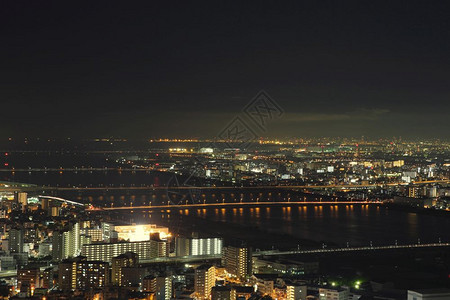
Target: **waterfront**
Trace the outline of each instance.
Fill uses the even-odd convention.
[[[423,242],[446,242],[450,240],[450,234],[447,230],[450,226],[450,219],[445,216],[435,216],[393,209],[383,206],[355,205],[294,205],[288,206],[252,207],[230,208],[177,209],[161,212],[152,212],[134,211],[131,216],[127,213],[124,218],[136,223],[147,222],[161,223],[170,226],[174,233],[187,233],[191,231],[197,231],[209,235],[221,235],[230,240],[237,236],[255,247],[267,249],[275,245],[282,248],[309,247],[322,246],[322,242],[330,247],[335,246],[346,246],[348,241],[350,246],[368,246],[371,242],[375,245],[402,244]]]
[[[381,205],[350,205],[346,204],[326,205],[296,205],[262,206],[221,208],[215,207],[165,210],[161,212],[145,210],[138,210],[131,212],[114,213],[125,221],[139,223],[148,222],[168,225],[174,233],[189,234],[194,230],[207,235],[222,235],[230,240],[237,236],[255,247],[269,248],[276,244],[278,248],[313,247],[321,247],[323,243],[329,246],[356,246],[370,245],[371,240],[374,245],[382,245],[398,243],[416,243],[419,239],[424,242],[450,241],[450,219],[444,215],[437,216],[391,208]],[[59,192],[53,196],[58,196],[83,203],[90,203],[100,207],[150,205],[164,204],[171,198],[174,204],[181,199],[190,202],[194,200],[201,203],[233,203],[246,202],[289,201],[330,201],[337,197],[284,190],[237,190],[213,191],[204,190],[179,192],[168,190],[149,190],[135,191],[127,190],[73,191]],[[52,184],[62,186],[163,186],[174,183],[173,175],[167,173],[119,171],[94,171],[90,172],[20,172],[3,174],[4,179],[36,183],[40,185]]]

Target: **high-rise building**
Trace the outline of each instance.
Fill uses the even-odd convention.
[[[156,280],[156,288],[155,299],[158,300],[170,300],[172,297],[172,280],[171,276],[166,276],[162,277],[157,277]]]
[[[114,230],[114,225],[113,225],[109,223],[104,222],[101,224],[101,228],[103,237],[103,241],[108,242],[114,242],[112,241],[111,240],[112,233]]]
[[[66,260],[59,264],[58,271],[59,271],[58,284],[59,289],[64,291],[77,290],[87,291],[87,290],[104,287],[109,283],[109,264],[101,261],[89,261],[84,257],[77,257],[69,260]]]
[[[25,210],[28,204],[27,195],[27,193],[25,192],[17,192],[14,194],[15,202],[21,207],[22,211],[26,211]]]
[[[41,199],[40,197],[41,205],[41,209],[47,212],[48,212],[51,204],[51,200],[47,198],[43,197]]]
[[[46,268],[42,273],[41,275],[42,283],[42,288],[49,289],[53,288],[53,276],[54,274],[53,269],[51,266],[50,268]]]
[[[164,276],[156,277],[152,276],[148,276],[143,279],[143,285],[142,287],[144,292],[154,293],[154,300],[170,300],[172,296],[172,276]]]
[[[161,276],[157,277],[150,275],[145,277],[142,281],[142,290],[145,292],[154,294],[154,300],[170,300],[172,297],[172,276]]]
[[[156,291],[156,277],[152,275],[147,275],[149,276],[144,277],[142,283],[142,290],[145,292],[155,293]]]
[[[135,266],[133,267],[122,267],[121,270],[121,282],[120,286],[125,287],[132,287],[139,288],[142,284],[143,280],[148,273],[147,269],[139,266]]]
[[[137,265],[138,261],[138,255],[135,253],[131,252],[127,252],[125,253],[120,255],[112,258],[111,264],[112,268],[112,284],[115,285],[122,286],[122,276],[123,278],[122,269],[125,267],[133,267]]]
[[[77,264],[76,275],[76,285],[77,289],[83,290],[87,290],[92,288],[105,287],[109,282],[109,264],[105,262],[97,261],[84,261]]]
[[[289,300],[306,300],[307,294],[307,286],[299,284],[293,283],[286,283],[286,299]]]
[[[12,253],[21,253],[23,252],[24,240],[24,230],[20,228],[11,228],[9,232],[9,240],[8,244],[9,250]]]
[[[170,246],[168,241],[166,240],[161,239],[160,234],[161,233],[154,233],[150,235],[150,244],[151,246],[150,251],[151,251],[150,255],[153,257],[165,257],[169,256],[170,249],[169,246]]]
[[[436,186],[432,186],[432,188],[431,186],[428,192],[428,196],[432,198],[436,198],[438,195],[437,187]]]
[[[59,290],[66,291],[70,291],[75,288],[76,284],[75,283],[76,275],[74,275],[77,273],[72,271],[76,269],[76,261],[78,260],[73,259],[71,260],[63,260],[58,266],[58,286]],[[83,258],[78,258],[79,261]],[[74,280],[71,279],[74,277]]]
[[[144,260],[159,257],[167,257],[169,254],[169,243],[165,241],[161,241],[147,240],[149,241],[131,242],[103,243],[93,244],[86,244],[81,246],[82,250],[81,251],[82,255],[87,257],[90,260],[98,260],[107,262],[111,262],[113,257],[129,252],[133,252],[137,254],[140,260]]]
[[[251,248],[247,247],[233,247],[229,246],[223,248],[223,265],[225,266],[225,270],[230,274],[242,280],[247,278],[252,275],[252,255]]]
[[[81,234],[87,236],[85,237],[89,237],[91,242],[102,242],[104,241],[103,236],[103,230],[100,228],[85,228],[81,229]]]
[[[422,197],[421,193],[420,188],[415,186],[412,186],[408,188],[408,197],[413,198],[419,198],[421,195]]]
[[[176,255],[179,256],[207,255],[221,255],[222,253],[223,242],[222,238],[192,238],[178,237],[175,239],[176,249]]]
[[[72,257],[77,257],[80,253],[81,245],[80,224],[78,223],[74,223],[69,231],[57,231],[53,232],[52,249],[52,257],[54,261],[60,261]]]
[[[201,265],[195,270],[194,281],[195,293],[198,299],[209,299],[211,294],[211,290],[215,285],[216,278],[215,277],[215,270],[214,266],[208,265]]]
[[[36,288],[40,288],[40,269],[38,268],[25,268],[27,267],[17,270],[17,285],[18,289],[21,293],[25,293],[31,296]]]

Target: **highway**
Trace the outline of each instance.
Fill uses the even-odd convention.
[[[0,191],[98,191],[135,190],[146,190],[150,191],[165,190],[244,190],[257,190],[268,189],[277,190],[284,189],[282,190],[305,189],[363,189],[381,187],[404,186],[410,184],[403,182],[398,182],[394,183],[384,183],[362,184],[358,185],[354,184],[336,185],[280,185],[258,186],[190,186],[186,185],[174,186],[113,186],[84,187],[82,186],[77,187],[75,186],[63,187],[47,186],[25,187],[0,187]],[[411,184],[416,185],[440,183],[441,184],[450,184],[450,180],[431,180],[429,181],[422,181],[412,182]]]
[[[0,278],[4,278],[17,277],[17,270],[15,269],[11,270],[4,270],[0,271]]]
[[[43,195],[39,195],[38,198],[42,198],[46,199],[59,201],[64,203],[68,203],[70,204],[84,207],[85,205],[81,203],[65,199],[58,197],[49,196]]]
[[[399,245],[377,246],[354,247],[340,248],[329,248],[309,250],[297,250],[285,251],[273,250],[253,252],[253,256],[263,256],[282,255],[303,254],[326,253],[344,252],[361,251],[384,250],[401,249],[418,248],[441,247],[450,247],[450,243],[432,243],[428,244],[419,244]]]
[[[17,269],[13,269],[11,270],[1,270],[0,273],[0,278],[8,278],[17,277]],[[48,268],[53,267],[51,266],[42,266],[44,267],[40,267],[41,272]]]
[[[183,256],[177,256],[165,257],[161,257],[150,259],[139,260],[139,263],[183,263],[200,262],[208,260],[218,260],[222,259],[220,254],[218,255],[205,255]]]

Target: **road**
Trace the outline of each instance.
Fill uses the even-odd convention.
[[[300,189],[363,189],[379,187],[383,187],[402,186],[409,185],[408,183],[400,182],[394,183],[380,183],[356,185],[352,184],[340,185],[281,185],[259,186],[184,186],[130,186],[126,187],[110,186],[88,187],[78,187],[74,186],[70,187],[41,186],[33,187],[0,187],[0,191],[60,191],[104,191],[127,190],[147,190],[151,191],[162,190],[236,190],[253,190],[272,189],[272,190],[281,189],[287,190]],[[415,185],[430,184],[438,183],[443,184],[450,184],[450,180],[431,180],[429,181],[421,181],[410,183]]]
[[[450,243],[431,243],[429,244],[419,244],[399,245],[377,246],[356,247],[320,249],[308,250],[303,250],[281,251],[275,250],[261,251],[253,253],[253,256],[261,256],[282,255],[303,254],[326,253],[342,252],[363,251],[381,250],[398,249],[418,248],[441,247],[450,247]]]

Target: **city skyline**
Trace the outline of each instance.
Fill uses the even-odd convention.
[[[450,299],[450,17],[450,5],[444,1],[164,1],[5,1],[0,4],[0,100],[3,108],[0,123],[0,299],[60,299],[211,300],[401,300]]]

